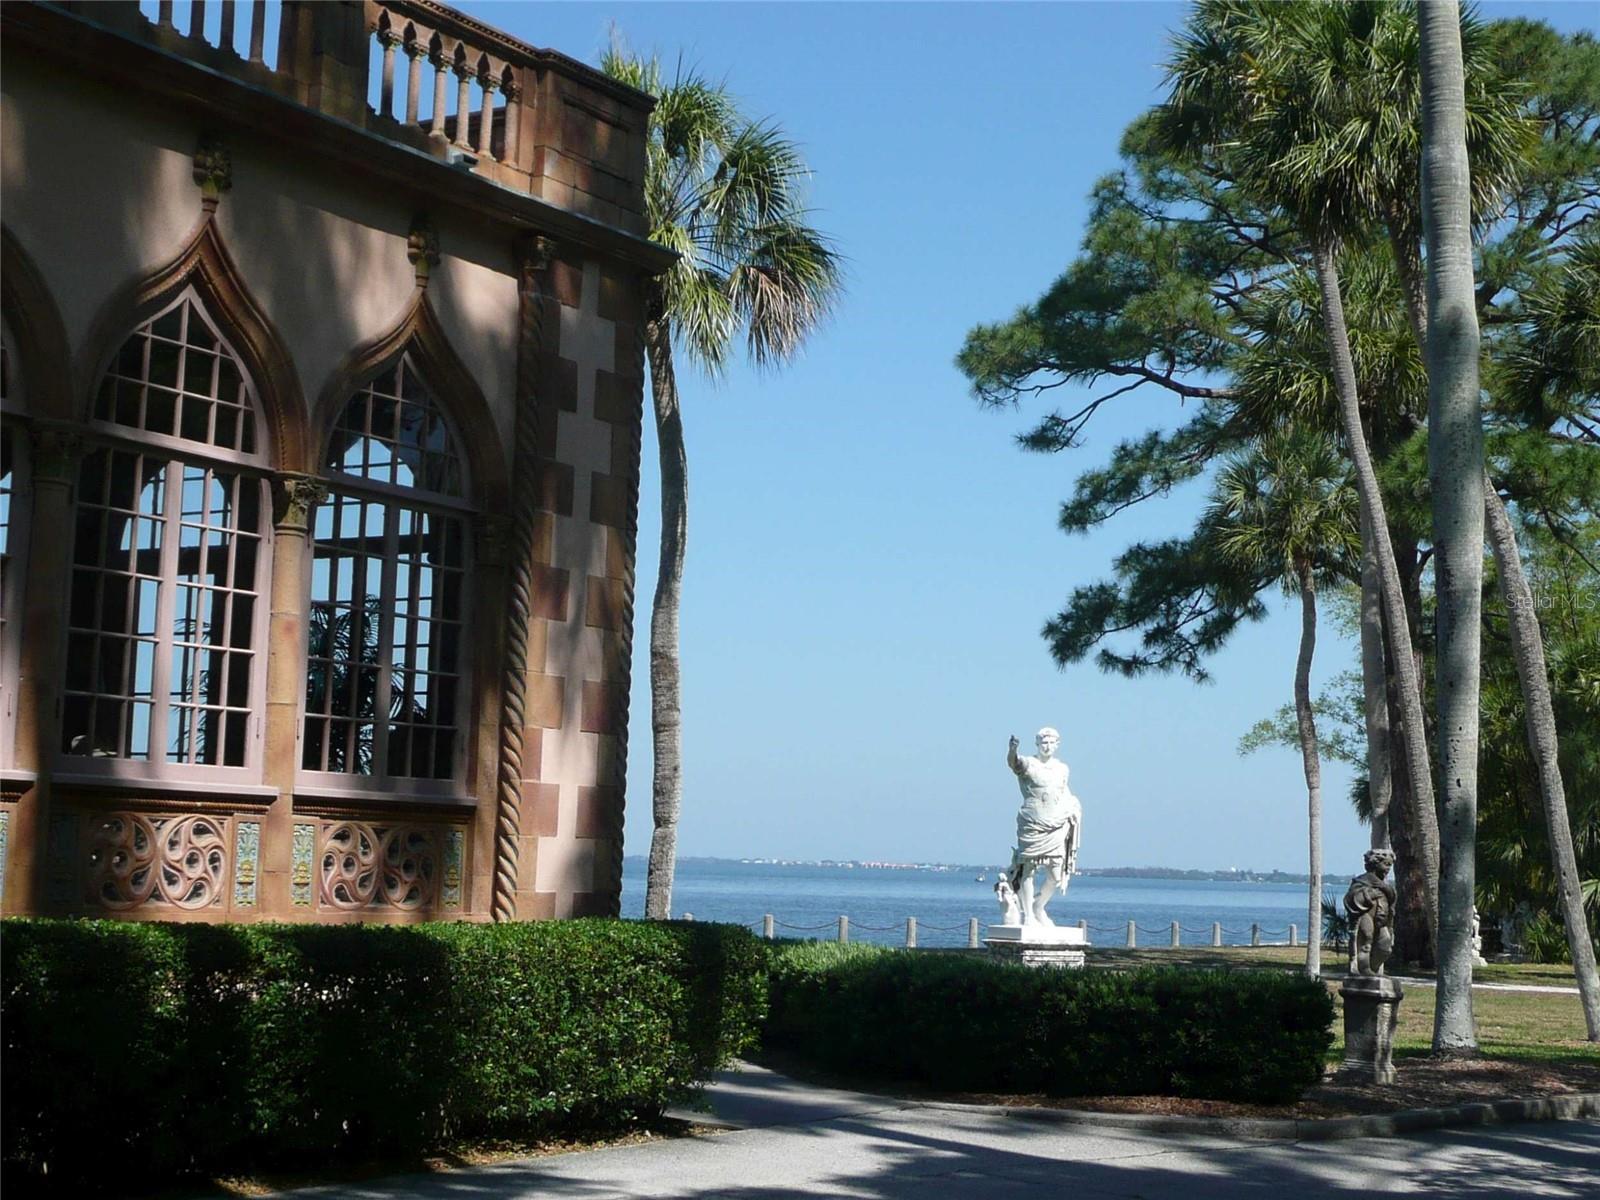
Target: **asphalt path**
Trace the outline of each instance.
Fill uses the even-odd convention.
[[[1402,1195],[1437,1197],[1600,1197],[1600,1121],[1563,1121],[1439,1131],[1402,1137],[1315,1142],[1248,1141],[1220,1136],[1156,1133],[1029,1119],[990,1110],[925,1104],[815,1087],[748,1066],[721,1076],[708,1090],[709,1111],[698,1116],[718,1126],[687,1136],[437,1174],[297,1191],[296,1200],[336,1196],[360,1200],[598,1200],[611,1197],[700,1198],[838,1197],[842,1200],[1002,1200],[1013,1197],[1261,1198],[1265,1200]]]

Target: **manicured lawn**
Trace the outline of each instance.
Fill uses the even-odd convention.
[[[1600,1049],[1587,1041],[1580,999],[1574,994],[1526,993],[1476,989],[1473,998],[1480,1048],[1485,1057],[1536,1062],[1600,1062]],[[1305,948],[1265,946],[1261,947],[1106,948],[1091,948],[1089,965],[1109,968],[1167,964],[1205,968],[1285,970],[1304,965]],[[1401,1007],[1396,1049],[1401,1056],[1430,1052],[1434,1014],[1434,990],[1430,987],[1408,985]],[[1519,984],[1546,987],[1576,987],[1576,979],[1569,964],[1493,963],[1475,970],[1475,982]],[[1341,977],[1347,961],[1341,953],[1324,949],[1324,973]],[[1342,1010],[1335,1023],[1331,1062],[1343,1056]],[[1338,977],[1328,983],[1337,1001]]]
[[[1538,1062],[1600,1061],[1600,1049],[1585,1040],[1585,1026],[1578,996],[1573,995],[1476,990],[1472,996],[1480,1049],[1485,1057]],[[1397,1055],[1426,1054],[1431,1050],[1434,1014],[1434,989],[1410,986],[1400,1005],[1396,1045]],[[1342,1015],[1335,1025],[1335,1044],[1330,1050],[1330,1059],[1343,1057]],[[1337,983],[1329,986],[1337,997]]]
[[[1113,947],[1092,947],[1089,952],[1090,966],[1174,965],[1214,968],[1280,968],[1302,966],[1305,960],[1305,948],[1275,945],[1258,947],[1157,947],[1129,949]],[[1475,982],[1575,987],[1577,982],[1569,964],[1497,963],[1474,969]],[[1348,962],[1346,954],[1325,947],[1323,951],[1323,970],[1325,974],[1342,974]],[[1405,969],[1390,971],[1399,975],[1410,975]]]

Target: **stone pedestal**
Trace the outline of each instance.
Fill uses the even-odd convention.
[[[1080,968],[1085,965],[1087,940],[1085,932],[1074,926],[1058,926],[1004,924],[988,926],[984,940],[990,952],[999,958],[1021,962],[1026,965]]]
[[[1397,981],[1385,976],[1351,975],[1339,989],[1344,1005],[1345,1051],[1340,1074],[1372,1083],[1391,1084],[1396,1077],[1392,1057],[1399,1005],[1403,997],[1403,990]]]

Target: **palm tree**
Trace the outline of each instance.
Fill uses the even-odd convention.
[[[1583,891],[1559,759],[1559,744],[1543,636],[1511,519],[1497,491],[1485,483],[1487,528],[1501,594],[1510,618],[1512,652],[1523,698],[1526,735],[1536,763],[1561,911],[1585,1017],[1587,1040],[1600,1042],[1600,976],[1584,910]],[[1505,369],[1518,404],[1540,409],[1579,432],[1579,444],[1600,445],[1593,415],[1600,410],[1600,235],[1582,238],[1554,279],[1530,293],[1523,321],[1524,337],[1514,348]]]
[[[657,98],[648,129],[645,199],[651,238],[679,253],[676,265],[647,285],[643,333],[659,442],[662,501],[660,569],[653,604],[650,647],[653,753],[653,836],[649,855],[645,915],[659,920],[669,917],[682,789],[679,613],[687,531],[687,465],[674,353],[679,348],[711,374],[723,368],[741,331],[750,357],[759,366],[790,360],[835,305],[841,289],[841,261],[829,240],[808,224],[801,191],[808,172],[797,147],[774,124],[747,119],[725,86],[681,70],[667,83],[656,59],[643,60],[614,45],[602,58],[606,74]]]
[[[1484,453],[1478,365],[1480,350],[1473,265],[1471,187],[1466,132],[1467,118],[1459,9],[1455,0],[1431,0],[1419,7],[1421,85],[1423,222],[1427,247],[1429,455],[1436,569],[1436,682],[1441,780],[1441,900],[1437,998],[1433,1047],[1436,1052],[1468,1053],[1477,1050],[1472,1004],[1471,918],[1475,901],[1475,856],[1479,735],[1481,599],[1484,540]]]
[[[1370,536],[1400,709],[1399,738],[1417,819],[1427,912],[1437,922],[1438,838],[1421,690],[1409,620],[1383,498],[1368,445],[1337,264],[1345,241],[1360,237],[1379,219],[1383,196],[1377,186],[1392,166],[1394,146],[1381,122],[1365,122],[1370,51],[1385,5],[1275,4],[1249,0],[1203,0],[1195,8],[1167,67],[1172,92],[1162,120],[1168,141],[1178,152],[1213,152],[1248,191],[1286,211],[1307,239],[1319,290],[1339,419],[1354,472],[1363,532]]]
[[[1251,452],[1228,461],[1218,475],[1203,525],[1221,554],[1249,571],[1277,571],[1287,593],[1298,593],[1301,606],[1301,639],[1294,680],[1295,713],[1308,794],[1309,868],[1306,972],[1313,979],[1320,977],[1322,913],[1321,786],[1319,749],[1310,689],[1310,675],[1316,640],[1318,582],[1349,574],[1360,554],[1357,497],[1350,485],[1348,466],[1331,437],[1291,426],[1267,435]]]

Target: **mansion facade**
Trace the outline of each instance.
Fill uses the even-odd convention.
[[[0,11],[0,251],[0,606],[0,912],[132,919],[370,921],[529,919],[615,913],[619,905],[643,373],[641,294],[671,255],[645,238],[643,180],[650,99],[565,56],[525,44],[434,0],[102,2],[5,4]]]

